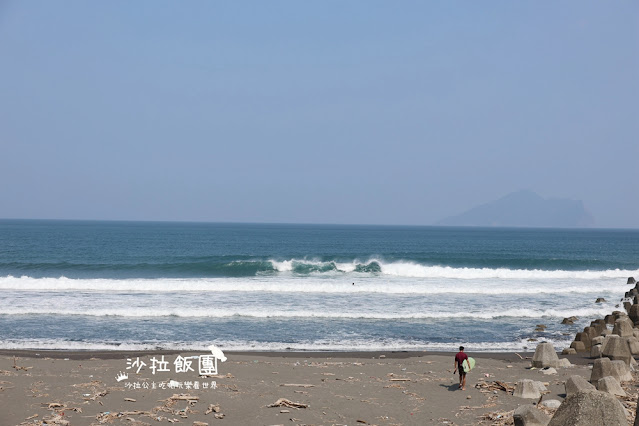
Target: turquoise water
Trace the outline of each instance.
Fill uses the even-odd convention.
[[[224,349],[301,350],[452,349],[461,342],[473,350],[521,350],[530,345],[529,338],[549,340],[561,348],[580,326],[613,310],[624,292],[627,276],[639,276],[639,230],[572,230],[351,226],[47,221],[0,220],[0,289],[4,297],[0,312],[0,348],[76,348],[80,349],[203,348],[213,342]],[[577,315],[581,321],[573,327],[558,325],[563,317]],[[533,332],[538,322],[550,326],[545,333]],[[605,297],[608,303],[594,304],[596,297]]]

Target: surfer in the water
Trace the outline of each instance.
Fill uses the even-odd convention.
[[[455,370],[453,374],[459,369],[459,387],[461,390],[465,390],[466,380],[466,373],[462,365],[464,360],[468,360],[468,357],[466,353],[464,353],[464,347],[460,346],[459,351],[455,356],[455,367],[454,365]]]

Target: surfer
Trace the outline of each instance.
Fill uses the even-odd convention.
[[[461,390],[465,390],[466,380],[466,373],[464,370],[463,363],[465,359],[468,363],[468,357],[466,353],[464,353],[464,347],[460,346],[459,351],[455,356],[455,363],[454,367],[455,369],[453,375],[459,369],[459,387]]]

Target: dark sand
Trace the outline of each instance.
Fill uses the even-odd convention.
[[[468,353],[477,360],[477,367],[468,374],[466,391],[458,390],[458,376],[452,374],[454,353],[411,352],[228,352],[226,362],[218,364],[218,375],[214,377],[199,377],[196,359],[193,372],[176,373],[173,362],[177,356],[201,355],[207,352],[192,353],[168,351],[112,352],[52,351],[0,351],[0,425],[45,424],[93,425],[104,424],[139,424],[280,425],[355,425],[359,424],[406,425],[454,424],[459,425],[495,424],[512,424],[512,411],[520,405],[538,402],[515,397],[502,390],[494,390],[487,387],[497,381],[511,385],[524,378],[545,382],[550,392],[542,398],[563,401],[565,380],[572,374],[590,378],[589,359],[580,355],[568,356],[574,367],[559,369],[556,375],[545,375],[537,369],[530,369],[530,361],[512,353]],[[169,362],[170,372],[150,372],[151,358],[163,356]],[[267,407],[281,398],[306,405],[307,408]],[[127,368],[127,358],[138,358],[147,364],[138,374]],[[182,388],[160,388],[171,380],[181,383]],[[119,372],[128,372],[129,379],[116,381]],[[633,383],[627,387],[635,400],[637,387]],[[205,413],[210,406],[219,407],[219,412]],[[531,357],[532,353],[520,353],[524,357]],[[215,390],[210,388],[212,380],[216,385]]]

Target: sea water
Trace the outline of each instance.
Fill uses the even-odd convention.
[[[537,341],[550,341],[558,348],[568,345],[576,333],[593,319],[614,311],[626,289],[627,276],[639,276],[639,230],[573,230],[373,226],[49,221],[0,220],[0,349],[202,349],[213,343],[225,350],[453,350],[462,343],[471,351],[520,351],[534,348]],[[575,325],[560,325],[563,317],[578,316]],[[535,331],[536,324],[546,324],[546,331]],[[603,303],[594,303],[599,296],[607,300]]]

